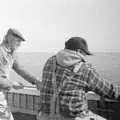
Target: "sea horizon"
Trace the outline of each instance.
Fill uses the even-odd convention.
[[[88,61],[93,64],[97,71],[101,76],[102,77],[111,81],[116,84],[120,82],[120,52],[94,52],[93,54],[95,55],[88,57]],[[55,54],[56,53],[48,52],[19,52],[18,54],[18,58],[20,65],[24,67],[28,72],[32,74],[36,77],[41,81],[42,80],[41,76],[42,74],[42,70],[45,63],[47,59],[51,56]],[[31,84],[26,81],[18,75],[12,70],[10,75],[10,79],[13,81],[18,81],[22,82],[25,86],[32,86]]]

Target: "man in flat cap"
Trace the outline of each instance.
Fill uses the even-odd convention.
[[[93,113],[89,110],[88,109],[88,103],[86,97],[86,92],[88,92],[88,90],[95,92],[95,93],[109,98],[116,99],[117,99],[117,94],[116,87],[109,81],[100,77],[100,76],[93,67],[92,65],[87,62],[86,57],[88,55],[92,55],[92,54],[88,49],[88,45],[85,39],[81,37],[71,37],[65,44],[65,48],[53,56],[48,59],[45,64],[43,69],[42,80],[42,84],[40,94],[41,92],[41,104],[40,111],[41,109],[40,118],[42,120],[72,120],[91,120],[89,119],[94,120],[97,116],[97,120],[104,120],[106,119],[102,117]]]
[[[19,89],[23,88],[23,84],[19,82],[13,82],[9,80],[9,75],[10,69],[12,69],[22,77],[29,82],[36,85],[40,84],[39,80],[36,79],[36,78],[26,71],[24,69],[22,66],[20,66],[15,54],[17,49],[18,49],[23,41],[25,41],[25,40],[22,35],[18,30],[10,28],[4,37],[4,38],[1,44],[0,45],[0,120],[14,120],[12,115],[8,108],[7,103],[5,97],[5,91],[12,89],[10,88]]]

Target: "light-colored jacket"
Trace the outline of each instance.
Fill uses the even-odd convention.
[[[12,69],[25,79],[29,82],[33,84],[37,81],[36,80],[35,77],[31,75],[31,74],[24,70],[25,69],[21,66],[20,66],[18,61],[14,54],[10,54],[12,53],[2,44],[1,46],[0,44],[0,120],[13,120],[13,118],[11,112],[10,113],[9,109],[7,105],[7,102],[5,98],[5,91],[10,89],[12,87],[12,83],[9,78],[10,70]]]

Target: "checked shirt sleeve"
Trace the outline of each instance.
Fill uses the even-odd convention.
[[[115,86],[111,83],[112,82],[108,80],[101,77],[93,67],[92,66],[88,68],[88,72],[89,70],[88,75],[88,80],[87,78],[88,87],[89,89],[100,95],[102,95],[106,97],[114,99],[116,96],[117,98],[117,91],[116,93],[117,90]]]

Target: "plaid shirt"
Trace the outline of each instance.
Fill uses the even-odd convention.
[[[59,97],[60,95],[60,112],[65,114],[69,113],[69,115],[75,116],[75,115],[80,113],[82,111],[87,111],[88,109],[88,105],[86,97],[86,91],[90,90],[100,95],[103,95],[110,98],[114,98],[115,90],[114,86],[107,80],[100,77],[99,75],[92,66],[91,64],[86,63],[82,63],[81,67],[76,71],[78,72],[73,72],[74,68],[74,66],[68,67],[69,68],[63,67],[57,64],[56,69],[56,83],[58,88],[61,86]],[[52,78],[52,74],[53,64],[56,60],[56,58],[55,56],[51,56],[47,61],[43,69],[42,81],[41,94],[41,111],[46,113],[50,113],[50,109],[51,99],[53,95]]]

